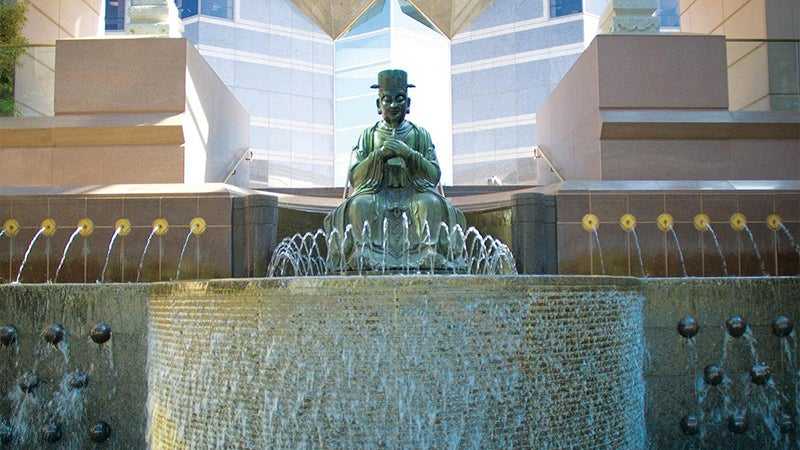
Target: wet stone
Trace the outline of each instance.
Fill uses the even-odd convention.
[[[103,344],[107,342],[111,339],[112,335],[112,331],[111,326],[104,322],[99,322],[91,329],[90,336],[91,340],[97,344]]]
[[[795,428],[794,422],[792,417],[786,414],[782,414],[782,415],[779,421],[780,432],[783,434],[788,434],[794,432]]]
[[[87,387],[89,383],[89,375],[84,372],[77,371],[70,376],[68,383],[71,389],[81,389]]]
[[[52,422],[45,425],[42,429],[42,436],[43,440],[49,443],[54,443],[60,441],[62,437],[62,432],[59,423]]]
[[[12,429],[7,419],[2,419],[0,422],[0,445],[6,445],[11,443],[13,439]]]
[[[40,384],[40,380],[36,374],[32,373],[26,373],[19,379],[18,385],[22,392],[28,394],[32,393]]]

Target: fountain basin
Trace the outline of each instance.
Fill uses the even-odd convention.
[[[254,281],[195,282],[154,285],[149,306],[149,441],[153,448],[280,448],[306,445],[331,448],[445,448],[453,444],[477,448],[644,448],[644,411],[642,299],[634,279],[446,276],[422,277],[391,276],[306,278]]]

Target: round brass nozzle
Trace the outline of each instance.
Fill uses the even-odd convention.
[[[704,213],[700,213],[695,216],[693,220],[693,224],[696,230],[703,232],[707,231],[711,221],[710,217]]]
[[[657,224],[660,231],[665,232],[665,233],[672,229],[674,224],[674,219],[672,215],[667,213],[663,213],[658,216],[657,220]]]
[[[202,235],[206,231],[207,227],[206,221],[201,217],[194,217],[190,222],[190,228],[192,233],[197,236]]]
[[[55,220],[51,218],[47,218],[42,221],[40,226],[44,229],[43,234],[48,237],[52,237],[57,230],[57,226]]]
[[[624,231],[629,232],[634,230],[637,224],[637,218],[633,215],[628,213],[620,217],[619,223],[621,227]]]
[[[121,218],[115,221],[115,230],[119,230],[118,234],[121,236],[126,236],[130,233],[132,228],[131,223],[127,218]]]
[[[78,226],[80,229],[79,234],[83,237],[88,237],[93,233],[94,229],[94,224],[92,220],[88,218],[84,218],[78,221]]]
[[[590,232],[596,231],[598,229],[600,222],[598,216],[594,214],[590,213],[583,216],[582,221],[582,226],[585,231]]]
[[[766,220],[767,226],[773,231],[777,231],[781,229],[782,223],[782,219],[780,215],[775,213],[768,215]]]
[[[5,221],[3,225],[3,229],[6,235],[10,237],[15,237],[18,233],[21,228],[20,224],[16,219],[10,218]]]
[[[155,234],[158,236],[163,236],[168,232],[169,228],[169,224],[167,220],[163,218],[158,218],[153,221],[152,225],[155,230]]]
[[[747,225],[747,219],[745,215],[739,212],[732,214],[729,220],[730,226],[736,231],[743,231]]]

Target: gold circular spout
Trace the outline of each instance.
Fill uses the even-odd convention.
[[[747,220],[745,215],[739,212],[733,214],[730,218],[729,222],[731,227],[736,231],[743,231],[747,225]]]
[[[768,226],[770,230],[775,231],[780,231],[782,224],[782,219],[780,215],[773,213],[768,216],[766,220]]]
[[[152,225],[155,230],[155,234],[158,236],[163,236],[168,232],[169,228],[169,224],[167,220],[163,218],[158,218],[153,221]]]
[[[590,213],[583,216],[582,221],[582,226],[584,230],[588,232],[592,232],[597,230],[600,222],[598,216]]]
[[[88,237],[93,233],[94,229],[94,224],[92,220],[88,218],[84,218],[78,221],[78,226],[80,229],[79,234],[83,237]]]
[[[46,218],[48,219],[43,220],[40,226],[44,229],[43,234],[47,237],[52,237],[57,230],[57,226],[55,220],[51,218]]]
[[[628,213],[621,216],[619,223],[622,229],[627,232],[630,232],[634,230],[637,224],[637,218],[633,215]]]
[[[192,233],[197,236],[202,235],[206,231],[207,227],[206,221],[201,217],[194,217],[190,222],[190,228]]]
[[[3,225],[3,229],[6,235],[10,237],[15,237],[18,233],[21,227],[19,223],[16,219],[11,218],[6,220]]]
[[[115,230],[119,230],[118,233],[121,236],[126,236],[130,233],[132,228],[131,223],[127,218],[121,218],[115,221]]]
[[[672,215],[667,213],[663,213],[658,216],[657,220],[657,224],[660,231],[665,232],[665,233],[672,229],[674,224],[674,219]]]
[[[710,217],[704,213],[700,213],[695,216],[693,220],[693,224],[696,230],[703,232],[707,231],[711,222]]]

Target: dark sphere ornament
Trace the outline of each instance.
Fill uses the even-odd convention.
[[[34,373],[29,372],[24,374],[19,380],[18,385],[22,392],[28,394],[32,393],[40,384],[40,380],[38,376]]]
[[[729,318],[725,323],[726,328],[727,332],[730,336],[734,338],[738,338],[744,335],[747,328],[747,324],[741,316],[735,315]]]
[[[783,434],[788,434],[794,432],[795,428],[794,421],[791,416],[783,413],[779,421],[780,432]]]
[[[769,381],[771,374],[770,367],[763,363],[759,362],[752,366],[750,373],[751,380],[753,384],[760,385],[764,385]]]
[[[698,419],[695,415],[689,414],[681,419],[680,423],[680,427],[682,431],[685,435],[693,436],[699,433],[699,428],[700,424]]]
[[[724,378],[724,370],[719,366],[715,364],[710,364],[705,367],[703,373],[703,378],[705,383],[712,386],[716,386],[721,384]]]
[[[103,344],[107,342],[111,339],[112,335],[112,331],[111,326],[104,322],[99,322],[91,329],[90,336],[91,340],[97,344]]]
[[[793,330],[794,324],[793,320],[785,316],[782,315],[775,318],[772,323],[772,330],[774,335],[780,338],[784,338],[789,336]]]
[[[747,417],[745,413],[735,413],[729,417],[728,422],[728,427],[729,431],[735,434],[741,434],[746,432],[748,428],[748,421]]]
[[[691,315],[687,315],[680,320],[677,325],[677,330],[680,335],[685,338],[689,339],[694,337],[699,331],[699,325],[695,318]]]
[[[56,346],[65,339],[66,333],[64,326],[58,323],[54,323],[49,326],[44,330],[43,335],[45,341],[55,346]]]
[[[59,441],[62,437],[62,433],[61,428],[59,424],[54,422],[50,422],[42,428],[42,436],[45,441],[49,443],[54,443]]]
[[[111,435],[111,428],[109,424],[104,421],[99,421],[90,428],[89,433],[90,438],[93,442],[97,443],[101,443],[107,441]]]
[[[74,390],[77,389],[81,389],[87,387],[89,383],[89,376],[86,372],[76,371],[69,376],[68,383],[69,387]]]
[[[17,342],[18,337],[18,333],[16,327],[12,325],[7,325],[0,328],[0,345],[7,347]]]

